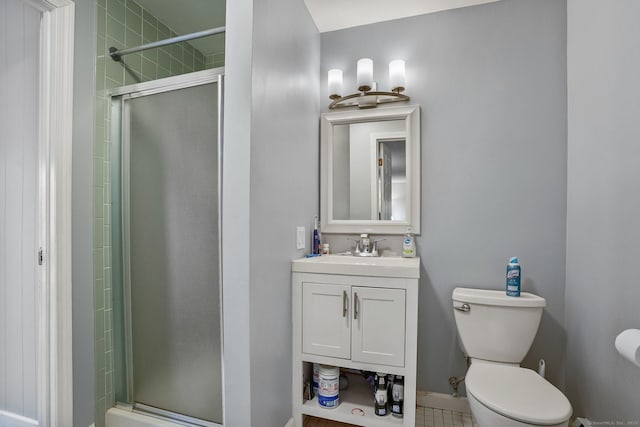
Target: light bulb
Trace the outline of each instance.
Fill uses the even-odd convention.
[[[405,64],[404,60],[394,60],[389,63],[389,77],[392,91],[401,92],[405,90],[406,83],[405,70]]]
[[[343,84],[343,74],[342,70],[338,69],[332,69],[328,71],[328,84],[329,98],[332,99],[340,98],[342,96]]]
[[[358,90],[364,92],[371,90],[373,79],[373,61],[369,58],[363,58],[357,61],[357,82]]]

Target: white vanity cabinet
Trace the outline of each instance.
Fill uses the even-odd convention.
[[[361,258],[330,255],[292,261],[293,361],[293,413],[296,427],[302,427],[305,414],[363,426],[415,426],[415,420],[418,280],[419,276],[419,259],[387,258]],[[316,397],[308,401],[303,392],[312,381],[312,363],[317,363],[347,368],[353,373],[349,375],[349,388],[340,392],[340,405],[332,410],[319,406]],[[373,390],[358,371],[382,372],[404,376],[405,401],[403,419],[390,415],[381,417],[374,414],[374,399]]]
[[[373,287],[354,286],[326,283],[302,282],[302,353],[346,359],[366,363],[374,363],[404,367],[405,333],[405,290]]]

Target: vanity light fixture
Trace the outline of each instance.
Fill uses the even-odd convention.
[[[404,60],[394,60],[389,63],[389,78],[391,85],[391,92],[377,91],[377,85],[373,78],[373,61],[369,58],[363,58],[357,61],[357,84],[358,92],[348,95],[342,96],[343,86],[343,72],[339,69],[332,69],[328,71],[328,87],[329,97],[332,101],[329,105],[329,109],[356,106],[361,109],[368,108],[375,108],[379,104],[394,102],[406,101],[410,100],[409,96],[402,94],[406,87],[405,64]]]

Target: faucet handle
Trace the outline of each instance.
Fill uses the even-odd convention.
[[[373,240],[372,249],[372,253],[377,253],[377,243],[383,241],[387,240],[385,239],[379,239],[377,240]]]
[[[373,245],[374,249],[376,247],[378,242],[381,242],[387,240],[386,238],[382,239],[373,240]]]

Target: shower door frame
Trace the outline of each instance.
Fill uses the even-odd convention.
[[[223,424],[218,424],[134,402],[133,389],[133,354],[131,296],[130,241],[129,217],[130,213],[129,196],[129,148],[130,141],[126,130],[130,127],[127,100],[213,83],[218,83],[217,111],[218,115],[217,150],[218,183],[217,187],[218,223],[218,257],[220,316],[220,342],[222,391],[224,388],[224,364],[223,351],[224,347],[222,293],[222,212],[220,208],[222,200],[222,158],[223,140],[222,135],[223,111],[224,67],[220,67],[114,88],[108,91],[111,101],[111,135],[120,135],[121,152],[120,156],[121,166],[121,208],[123,271],[125,361],[127,402],[117,402],[117,404],[131,408],[132,411],[180,422],[199,427],[221,427],[224,423],[224,393],[222,393],[222,408]]]

